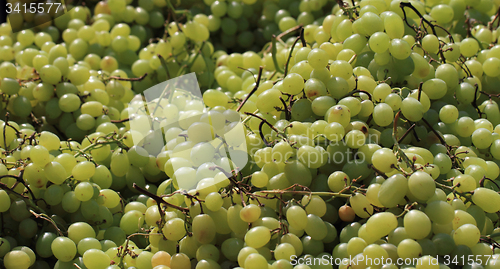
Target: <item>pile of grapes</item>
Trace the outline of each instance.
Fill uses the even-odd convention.
[[[500,53],[500,1],[494,0],[337,0],[92,0],[82,3],[68,3],[58,12],[34,15],[17,10],[0,29],[0,268],[13,269],[117,269],[328,269],[391,269],[500,268]],[[12,6],[22,6],[26,1],[8,0]]]

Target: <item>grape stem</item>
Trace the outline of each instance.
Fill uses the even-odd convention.
[[[292,53],[298,41],[301,40],[302,42],[302,46],[305,47],[306,47],[305,41],[304,38],[304,28],[301,27],[300,29],[300,33],[299,35],[294,42],[291,47],[290,53],[289,53],[286,64],[285,65],[284,76],[285,78],[288,72],[289,63],[292,55]]]
[[[244,113],[247,115],[249,115],[257,118],[264,122],[266,124],[274,131],[278,134],[282,136],[283,137],[284,137],[283,134],[270,123],[265,119],[253,113],[247,112]]]
[[[300,34],[302,32],[303,28],[302,24],[300,24],[287,30],[281,33],[276,37],[278,41],[283,42],[282,39],[282,37],[288,34],[298,30]],[[303,46],[305,46],[305,42],[304,40]]]
[[[310,195],[327,196],[331,196],[345,198],[351,197],[351,195],[350,194],[346,194],[331,192],[316,192],[306,191],[286,190],[264,190],[259,192],[266,194],[295,194]]]
[[[248,100],[257,90],[260,84],[260,82],[262,75],[263,68],[261,65],[259,68],[259,71],[257,79],[256,84],[249,94],[248,94],[242,102],[235,111],[239,112],[243,106]]]
[[[45,214],[44,213],[40,214],[37,213],[32,210],[30,210],[30,213],[36,217],[36,218],[40,218],[47,221],[51,223],[58,232],[60,236],[64,236],[64,234],[61,230],[57,225],[55,222],[55,221]]]
[[[451,38],[451,35],[447,30],[443,28],[438,25],[433,24],[423,17],[421,13],[409,2],[400,2],[400,8],[402,9],[403,15],[403,19],[408,26],[409,27],[413,29],[416,29],[410,25],[407,19],[407,17],[406,12],[404,8],[407,7],[413,10],[421,19],[421,21],[425,22],[431,29],[433,34],[437,37],[438,35],[435,29],[435,27],[437,27],[441,28],[448,33]],[[440,47],[439,52],[441,58],[443,63],[445,63],[446,59],[442,50],[442,46],[440,42],[439,47]]]
[[[405,207],[404,211],[402,213],[395,217],[399,218],[402,217],[408,212],[415,206],[418,205],[418,202],[413,202],[413,203],[409,205],[407,204]]]
[[[170,79],[171,77],[170,72],[169,72],[167,64],[164,58],[159,54],[157,54],[157,55],[160,60],[161,64],[165,70],[167,75],[167,78]]]
[[[500,190],[500,186],[493,180],[489,178],[486,177],[486,176],[482,176],[484,177],[480,180],[479,184],[480,182],[480,187],[484,187],[484,182],[485,180],[489,180],[491,182]]]
[[[277,52],[276,43],[277,39],[275,35],[272,36],[271,51],[272,57],[275,68],[276,71],[282,73],[284,73],[283,72],[279,66],[278,64],[277,57]]]
[[[385,179],[389,178],[387,176],[387,175],[379,170],[374,166],[370,164],[370,166],[377,174],[381,176]]]
[[[405,137],[406,139],[406,137],[410,132],[411,131],[415,129],[413,128],[417,125],[415,123],[411,125],[409,129],[408,127],[408,130],[403,134],[404,135],[400,137],[398,141],[398,144],[402,142],[402,139],[403,141]],[[419,138],[417,137],[416,137],[417,139]]]
[[[397,137],[397,128],[399,119],[401,114],[401,110],[399,110],[396,114],[394,119],[393,128],[393,134],[394,146],[396,149],[396,150],[403,160],[407,165],[409,167],[413,170],[411,171],[416,171],[413,163],[409,160],[408,156],[404,153],[399,145],[399,141]]]
[[[157,204],[163,203],[164,204],[168,206],[183,212],[189,212],[189,210],[190,209],[178,206],[177,206],[168,202],[164,200],[160,197],[146,190],[139,186],[135,183],[133,183],[133,188],[145,195],[151,198],[157,202]]]
[[[449,146],[444,139],[430,124],[425,118],[422,118],[422,121],[430,128],[433,133],[437,136],[441,143],[442,144],[446,147],[449,148]]]
[[[288,106],[285,101],[282,97],[281,95],[279,98],[282,103],[284,107],[283,111],[285,112],[285,119],[288,121],[290,121],[291,117],[291,114]],[[291,97],[290,98],[291,100]]]
[[[125,118],[127,119],[117,120],[111,120],[112,123],[121,123],[130,121],[130,118]]]
[[[352,91],[345,96],[343,97],[342,98],[350,96],[356,97],[360,97],[358,96],[354,96],[355,93],[363,93],[367,95],[368,95],[370,101],[371,100],[372,102],[372,95],[368,92],[364,90],[354,90]],[[357,83],[357,78],[356,81]]]
[[[109,80],[113,79],[121,81],[140,81],[144,79],[148,74],[149,73],[147,73],[143,74],[141,77],[135,78],[124,78],[117,76],[109,76],[106,80],[106,81]]]
[[[120,141],[124,139],[122,138],[116,138],[113,136],[117,134],[115,133],[111,133],[110,135],[98,137],[94,139],[94,142],[90,141],[92,143],[91,144],[83,149],[79,150],[78,151],[74,156],[77,157],[81,155],[86,155],[87,153],[86,152],[90,150],[94,149],[98,147],[102,147],[104,145],[117,143],[121,148],[128,149],[128,147]],[[112,139],[108,141],[99,141],[100,138],[108,139]]]
[[[192,61],[187,64],[184,64],[179,70],[176,76],[177,77],[181,76],[181,75],[185,74],[184,71],[187,68],[191,68],[191,67],[197,59],[201,53],[201,52],[203,48],[206,43],[206,41],[203,41],[200,47],[196,53],[195,56]]]
[[[500,15],[500,7],[499,7],[496,14],[495,15],[495,16],[488,24],[489,29],[492,30],[493,30],[493,26],[496,20],[499,19]],[[498,24],[497,22],[497,28],[500,24],[500,20]]]

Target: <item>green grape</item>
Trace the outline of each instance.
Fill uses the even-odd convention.
[[[77,245],[77,249],[79,254],[82,255],[88,250],[90,249],[94,249],[101,250],[101,244],[98,239],[92,238],[85,238],[81,240],[80,241]]]
[[[282,105],[281,101],[280,101],[279,97],[281,97],[281,92],[278,90],[273,88],[265,91],[259,95],[256,104],[258,109],[262,112],[267,112],[274,111],[276,106],[277,107],[281,107]]]
[[[472,143],[479,149],[484,149],[490,147],[491,144],[493,140],[491,132],[488,129],[484,128],[478,128],[472,133],[471,137]]]
[[[52,241],[51,245],[51,249],[53,254],[59,261],[63,262],[67,262],[72,261],[77,252],[76,246],[74,242],[70,239],[67,237],[57,237]]]
[[[61,96],[59,100],[59,108],[64,112],[73,112],[79,109],[81,103],[80,99],[77,95],[72,93],[68,93]]]
[[[51,247],[52,242],[57,238],[57,235],[53,233],[48,232],[44,232],[42,235],[37,238],[36,245],[36,252],[40,257],[44,258],[48,258],[52,256],[53,255]]]
[[[219,259],[219,249],[215,246],[211,244],[204,244],[206,245],[201,245],[198,249],[196,253],[196,259],[200,261],[203,260],[209,260],[218,261]]]
[[[134,233],[138,231],[142,226],[144,222],[144,217],[142,212],[136,210],[133,210],[126,212],[122,217],[120,221],[120,227],[125,233],[129,235]]]
[[[323,50],[318,48],[310,51],[307,57],[308,63],[314,68],[321,68],[325,67],[328,62],[329,56],[328,58],[328,54]]]
[[[352,130],[347,133],[344,138],[345,140],[345,142],[348,147],[357,149],[364,145],[366,138],[365,134],[362,132],[358,130]]]
[[[50,181],[55,184],[59,184],[63,183],[66,179],[68,175],[68,173],[64,166],[60,163],[55,161],[54,162],[50,162],[45,165],[44,170],[45,173],[49,181]]]
[[[424,108],[421,102],[414,98],[411,98],[407,97],[402,101],[401,106],[401,111],[404,117],[411,121],[415,122],[420,120],[423,116],[424,112]]]
[[[326,126],[325,127],[323,132],[327,139],[331,141],[332,142],[336,142],[341,141],[345,134],[345,130],[343,126],[339,123],[337,122],[333,122],[331,123],[330,123]]]
[[[389,46],[389,50],[391,54],[394,58],[399,60],[403,60],[409,57],[411,53],[411,47],[409,43],[402,39],[393,39],[390,44]]]
[[[364,250],[367,246],[367,244],[362,238],[358,237],[353,237],[347,241],[347,251],[348,255],[354,256],[358,254],[363,252],[363,248]]]
[[[3,78],[1,82],[1,88],[2,92],[9,95],[13,95],[18,93],[20,89],[20,86],[18,82],[14,79],[10,78]]]
[[[381,212],[373,215],[369,218],[366,224],[366,231],[371,234],[375,234],[378,237],[382,237],[389,234],[393,230],[398,226],[397,218],[393,213],[387,212]]]
[[[35,98],[40,101],[45,102],[49,101],[52,97],[54,94],[54,86],[47,83],[41,82],[43,83],[40,83],[34,88],[32,93],[34,98]]]
[[[216,230],[215,224],[213,220],[209,215],[205,214],[202,214],[197,216],[193,219],[193,225],[192,223],[194,239],[195,238],[201,244],[207,244],[211,242],[215,238]]]
[[[296,255],[296,251],[293,245],[292,245],[288,243],[282,243],[277,246],[276,247],[274,251],[274,256],[276,260],[282,260],[280,259],[289,260],[295,255]]]
[[[14,113],[18,116],[22,118],[24,118],[30,115],[32,111],[32,107],[30,101],[27,97],[21,95],[20,97],[19,95],[13,99]]]
[[[410,258],[408,259],[416,258],[420,257],[422,253],[422,248],[419,243],[412,239],[404,239],[398,244],[397,249],[397,253],[400,258],[405,259]]]
[[[19,250],[15,250],[7,253],[3,258],[3,263],[5,267],[9,269],[20,268],[29,268],[31,264],[31,261],[29,255],[23,251]]]
[[[86,67],[79,65],[73,65],[69,70],[67,77],[71,82],[72,83],[76,85],[81,85],[88,81],[88,80],[90,76],[89,69]]]
[[[460,53],[465,57],[471,57],[477,54],[477,53],[479,49],[479,45],[475,38],[466,38],[462,40],[460,44]]]
[[[404,227],[409,236],[414,239],[422,239],[426,237],[431,231],[431,221],[428,216],[424,213],[420,211],[416,210],[410,210],[404,217]]]
[[[154,267],[163,265],[165,266],[169,266],[171,262],[172,257],[171,256],[168,252],[164,251],[157,251],[151,258],[151,265],[154,269]]]
[[[464,245],[470,247],[472,247],[478,243],[480,236],[480,231],[475,225],[471,224],[464,224],[456,229],[453,234],[453,238],[455,242],[455,244],[460,245]]]
[[[49,163],[50,158],[49,151],[44,147],[40,145],[39,145],[32,147],[30,151],[30,158],[34,164],[35,164],[42,167]]]
[[[336,105],[329,109],[329,110],[325,115],[325,120],[329,123],[335,122],[339,123],[345,128],[349,124],[351,117],[351,113],[349,109],[346,106],[342,105]]]
[[[266,186],[267,186],[268,182],[269,182],[269,178],[267,174],[263,172],[257,171],[252,174],[251,181],[252,185],[258,188],[262,188]],[[207,206],[208,208],[208,205]]]
[[[83,255],[83,261],[86,267],[89,268],[94,268],[98,269],[101,268],[106,269],[109,265],[111,260],[109,256],[101,250],[97,249],[88,249]]]
[[[379,103],[374,107],[373,112],[373,118],[376,124],[383,127],[386,126],[390,125],[393,121],[394,117],[394,113],[393,110],[390,105],[389,105],[385,103]]]
[[[110,170],[115,176],[117,176],[121,177],[125,176],[129,169],[130,165],[127,153],[122,151],[123,152],[115,151],[112,155],[111,159]]]
[[[304,230],[312,239],[317,240],[323,240],[327,235],[327,231],[328,233],[327,227],[321,218],[316,215],[312,214],[308,214],[307,219],[306,226]]]
[[[72,172],[73,177],[79,181],[84,181],[89,179],[94,175],[95,171],[95,166],[92,162],[86,161],[84,161],[77,164],[73,167]]]
[[[262,247],[268,243],[271,238],[271,234],[269,228],[268,228],[264,226],[257,226],[253,228],[252,228],[246,233],[244,238],[247,245],[248,246],[256,249]]]
[[[452,21],[454,16],[454,12],[452,8],[448,5],[442,4],[438,5],[437,5],[432,8],[429,14],[440,24],[446,24]]]
[[[408,188],[411,193],[418,199],[423,200],[427,200],[433,196],[436,188],[433,178],[428,174],[424,172],[417,171],[410,176],[408,180]]]
[[[269,265],[265,257],[259,254],[255,253],[250,253],[245,259],[243,263],[244,268],[251,269],[256,269],[263,268]]]
[[[93,185],[87,182],[80,182],[75,188],[75,194],[77,198],[78,199],[83,202],[83,201],[87,201],[91,199],[93,197],[94,191],[92,186]]]
[[[396,156],[393,154],[392,150],[391,150],[387,148],[382,148],[374,152],[372,156],[371,161],[375,168],[376,168],[382,172],[387,173],[392,171],[397,162]]]
[[[54,206],[59,204],[62,200],[64,194],[64,190],[58,185],[50,185],[46,190],[44,194],[44,198],[46,202],[50,205]]]
[[[328,177],[328,185],[331,191],[336,192],[338,192],[347,186],[350,182],[350,180],[346,173],[339,171],[337,171],[333,173]]]
[[[43,82],[51,84],[56,84],[60,82],[62,74],[58,67],[57,67],[53,65],[44,65],[43,67],[39,69],[39,75]]]
[[[382,32],[376,32],[370,36],[369,43],[370,48],[373,52],[378,53],[383,53],[389,49],[390,39],[388,35],[386,33]]]
[[[368,218],[373,212],[373,207],[367,199],[365,195],[358,193],[351,197],[350,201],[352,208],[356,214],[358,216],[362,218]]]
[[[435,77],[442,80],[446,83],[447,89],[452,90],[450,89],[455,89],[458,85],[458,73],[454,66],[453,66],[449,64],[442,64],[436,68],[435,75]]]
[[[465,224],[471,224],[476,225],[477,222],[476,221],[472,215],[465,211],[460,209],[456,209],[458,210],[455,210],[455,217],[452,223],[452,228],[456,230],[459,227]]]
[[[167,221],[162,231],[165,237],[169,240],[173,241],[177,241],[183,238],[184,237],[186,232],[184,226],[185,225],[183,220],[179,218],[174,218]]]
[[[340,77],[336,77],[334,76],[330,78],[326,84],[327,89],[329,94],[334,98],[339,99],[345,96],[349,91],[349,86],[347,82],[344,78]],[[324,113],[319,115],[324,115]],[[334,105],[333,102],[332,105]],[[320,98],[322,97],[317,97]]]
[[[258,220],[261,214],[261,210],[259,206],[253,204],[249,204],[241,209],[240,214],[240,218],[244,221],[248,223],[254,222],[254,221]]]
[[[472,176],[468,175],[457,175],[453,180],[453,184],[457,186],[456,187],[457,191],[461,192],[465,192],[472,191],[476,188],[476,181]]]
[[[142,251],[137,258],[136,263],[137,263],[137,267],[142,268],[153,268],[152,265],[152,258],[154,254],[152,252],[148,251]]]
[[[69,213],[73,213],[77,211],[79,209],[81,202],[81,201],[77,199],[75,194],[73,191],[69,191],[64,194],[62,201],[62,206],[65,211]]]
[[[478,206],[486,212],[488,213],[492,213],[496,212],[500,210],[499,206],[500,206],[497,202],[500,201],[500,195],[494,191],[490,189],[480,187],[474,190],[474,194],[472,196],[472,201]]]
[[[304,89],[304,84],[305,86],[304,80],[300,75],[295,73],[291,73],[286,76],[283,80],[283,92],[286,93],[293,95],[297,95],[298,94]]]
[[[11,203],[10,197],[9,196],[4,190],[0,190],[0,212],[5,212],[9,210]]]
[[[302,230],[306,228],[308,221],[306,211],[299,206],[293,206],[288,209],[287,208],[286,217],[288,222],[290,226],[298,230]]]
[[[439,201],[434,201],[428,204],[426,208],[425,207],[425,212],[427,215],[433,222],[441,224],[446,224],[452,221],[454,217],[454,211],[451,205],[444,201],[441,201],[437,200]]]

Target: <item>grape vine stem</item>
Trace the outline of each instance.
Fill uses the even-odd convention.
[[[263,190],[259,192],[265,194],[295,194],[310,195],[327,196],[331,196],[345,198],[351,197],[351,195],[349,194],[345,194],[333,192],[314,192],[306,191],[286,190]]]
[[[133,188],[145,195],[151,198],[157,202],[157,204],[163,203],[164,204],[175,209],[179,210],[180,211],[187,212],[190,210],[187,208],[181,207],[170,203],[164,200],[160,197],[146,190],[134,183],[133,184]]]
[[[248,100],[257,90],[260,84],[260,82],[262,75],[263,68],[261,65],[259,68],[259,71],[257,79],[256,84],[249,94],[248,94],[235,111],[239,112],[243,106]]]
[[[124,78],[117,76],[109,76],[107,80],[116,79],[114,80],[125,81],[140,81],[144,79],[148,74],[149,73],[147,73],[143,74],[141,77],[135,78]]]

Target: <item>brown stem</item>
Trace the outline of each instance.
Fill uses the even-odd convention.
[[[125,118],[127,119],[117,120],[111,120],[112,123],[121,123],[130,121],[130,118]]]
[[[247,96],[238,107],[236,110],[238,112],[240,111],[242,107],[248,100],[257,90],[259,86],[262,74],[263,68],[264,67],[260,66],[259,69],[258,77],[256,83],[256,84],[249,94]]]
[[[417,125],[414,123],[403,135],[402,137],[398,139],[398,144],[401,143],[402,139],[403,141],[404,139],[410,132],[411,131],[415,129],[413,128]]]
[[[421,19],[424,22],[431,28],[433,34],[437,37],[438,35],[434,27],[438,27],[444,30],[449,33],[447,30],[442,27],[438,25],[433,24],[423,17],[421,13],[409,2],[400,2],[400,8],[402,9],[403,15],[403,19],[410,28],[414,28],[408,23],[406,13],[404,8],[407,7],[413,10]],[[439,53],[442,60],[442,62],[447,62],[446,61],[445,57],[441,48],[441,43]]]
[[[433,133],[437,136],[441,143],[442,144],[446,146],[448,149],[448,146],[446,142],[442,136],[435,130],[425,118],[422,118],[422,121],[430,128]]]
[[[189,210],[190,209],[178,206],[177,206],[168,202],[164,200],[160,197],[144,189],[137,185],[138,184],[133,183],[133,188],[137,190],[143,194],[151,198],[157,202],[157,204],[163,203],[164,204],[175,209],[180,210],[178,211],[188,212]]]
[[[145,74],[138,78],[124,78],[116,76],[112,76],[108,77],[108,80],[113,79],[121,81],[140,81],[144,79],[148,74],[146,72]]]

